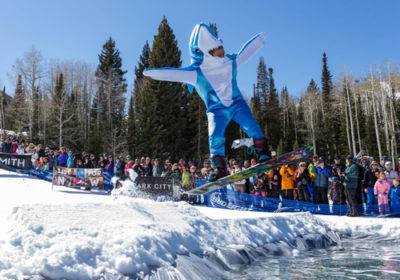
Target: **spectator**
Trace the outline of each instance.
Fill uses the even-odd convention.
[[[75,168],[75,164],[73,154],[72,156],[72,151],[70,150],[68,151],[67,166],[69,168]]]
[[[389,196],[390,198],[390,203],[391,211],[397,213],[399,213],[400,211],[400,183],[398,179],[394,179],[393,181],[393,185],[391,187]]]
[[[154,175],[152,173],[153,164],[152,166],[150,157],[146,157],[145,162],[143,166],[145,173],[144,171],[145,176],[150,176]]]
[[[256,196],[261,196],[266,197],[267,195],[267,175],[263,173],[259,173],[257,176],[257,181],[253,188],[252,192],[251,193]]]
[[[83,169],[84,167],[83,163],[81,159],[77,159],[76,161],[76,165],[75,168],[78,168]]]
[[[363,180],[364,192],[365,193],[367,198],[366,205],[366,212],[368,213],[372,213],[375,207],[378,203],[377,202],[376,196],[374,194],[374,188],[375,184],[378,179],[380,171],[378,162],[374,161],[373,161],[365,174],[364,181]]]
[[[359,171],[359,169],[353,160],[353,157],[349,156],[346,159],[346,167],[345,171],[342,175],[344,178],[344,184],[349,211],[346,216],[355,217],[359,216],[357,205],[357,197],[356,197],[358,181]]]
[[[341,175],[345,170],[345,165],[341,160],[340,156],[336,155],[334,158],[334,163],[332,167],[332,176],[340,177]]]
[[[156,158],[155,157],[154,162],[152,169],[152,176],[157,177],[159,177],[161,174],[161,170],[162,172],[161,168],[160,163],[158,158]]]
[[[116,159],[116,161],[115,168],[116,168],[115,172],[116,176],[122,179],[123,179],[124,169],[125,171],[125,165],[124,158],[125,157],[121,156],[120,157]]]
[[[10,148],[11,150],[11,145],[9,137],[8,139],[7,137],[3,143],[2,148],[2,153],[9,153]]]
[[[45,150],[44,150],[42,145],[41,144],[37,144],[39,145],[37,146],[39,150],[38,149],[39,158],[46,157]]]
[[[331,175],[331,170],[328,165],[327,167],[325,164],[325,160],[323,157],[319,157],[318,162],[314,162],[314,166],[312,168],[311,172],[314,174],[315,178],[314,185],[314,189],[315,203],[320,204],[328,204],[328,194],[329,182],[329,178]]]
[[[178,163],[174,163],[172,166],[171,173],[172,178],[173,178],[175,186],[176,185],[181,185],[182,178]]]
[[[234,183],[234,189],[235,191],[245,193],[246,191],[246,181],[245,179]],[[241,172],[244,169],[242,169],[237,161],[234,161],[233,164],[233,169],[231,172],[231,174],[233,174]]]
[[[253,189],[255,184],[258,184],[258,179],[259,179],[257,175],[251,177],[247,179],[246,180],[246,187],[247,191],[245,192],[250,193]],[[257,164],[257,163],[256,159],[252,158],[250,161],[250,164],[251,166],[249,166],[249,162],[247,159],[244,163],[244,165],[243,169],[246,169]],[[266,177],[263,181],[267,181]],[[266,183],[268,182],[264,182]]]
[[[398,179],[394,179],[393,181],[393,185],[390,188],[389,199],[390,197],[390,207],[393,213],[399,213],[400,211],[400,183]]]
[[[16,154],[20,155],[25,154],[25,150],[22,144],[18,144],[18,147],[16,151]]]
[[[59,157],[58,156],[58,160],[59,166],[64,167],[68,166],[67,165],[68,155],[65,149],[66,148],[61,148],[60,151],[61,153]]]
[[[82,153],[82,158],[81,158],[83,163],[84,163],[86,158],[90,159],[88,155],[84,150]]]
[[[383,170],[385,170],[385,166],[386,162],[388,162],[389,159],[388,156],[384,155],[383,157],[382,155],[381,162],[381,166]]]
[[[161,174],[161,177],[170,177],[171,175],[171,171],[172,173],[171,166],[172,168],[171,164],[166,162],[164,165],[164,167]]]
[[[53,153],[49,148],[47,153],[46,153],[48,160],[48,164],[49,170],[53,170],[54,166],[54,158]]]
[[[389,185],[392,185],[394,179],[399,179],[398,173],[394,170],[393,171],[393,166],[392,162],[388,161],[385,164],[385,172],[386,180],[388,181]]]
[[[271,197],[278,198],[280,197],[281,189],[281,185],[280,183],[281,181],[278,174],[274,171],[272,178],[273,179],[269,182],[270,196]]]
[[[287,165],[283,165],[280,169],[281,181],[281,195],[282,199],[294,200],[294,169],[293,167],[286,164]]]
[[[377,197],[378,201],[379,211],[381,215],[387,214],[389,213],[388,196],[388,195],[390,191],[390,185],[388,181],[386,180],[386,176],[384,172],[379,173],[379,178],[375,184],[374,189],[374,193]]]
[[[195,186],[196,180],[202,179],[201,178],[201,177],[197,171],[197,167],[195,165],[191,165],[190,168],[190,179],[191,181],[190,186],[192,190]]]
[[[43,162],[41,168],[43,171],[48,171],[49,169],[48,159],[47,157],[43,157]]]
[[[128,156],[127,154],[126,158],[127,164],[126,162],[125,169],[125,175],[129,176],[129,169],[133,169],[134,163],[134,162],[129,154]]]
[[[39,160],[38,148],[37,150],[36,146],[33,151],[35,151],[32,154],[31,160],[34,167],[36,168],[39,163],[40,158]]]
[[[90,160],[92,167],[90,168],[96,168],[98,164],[98,163],[94,155],[95,154],[90,154]]]
[[[301,201],[307,202],[311,202],[311,197],[308,188],[311,183],[311,178],[305,162],[300,162],[294,176],[295,183],[298,191],[298,200]]]
[[[331,198],[334,204],[341,204],[343,195],[342,196],[343,190],[344,192],[343,186],[339,179],[339,177],[335,176],[333,176],[332,179]]]
[[[35,152],[35,145],[32,143],[30,143],[26,149],[26,153],[31,154]]]
[[[318,155],[314,155],[312,159],[312,162],[308,165],[307,170],[308,168],[311,179],[312,185],[315,181],[315,175],[312,171],[312,168],[317,165],[318,165],[318,161],[319,161]]]
[[[207,161],[206,159],[203,163],[203,168],[201,170],[201,175],[202,179],[207,179],[208,177],[207,171],[210,166],[209,165],[208,159]]]
[[[104,172],[105,170],[105,166],[106,166],[108,161],[107,160],[105,156],[101,154],[99,156],[99,160],[97,164],[97,168],[101,168]]]
[[[182,167],[182,185],[185,190],[189,190],[191,182],[191,178],[188,166],[186,165]]]
[[[107,155],[109,156],[107,157],[108,161],[105,167],[105,172],[112,173],[114,173],[114,163],[113,159],[111,155]]]
[[[133,166],[134,171],[139,175],[137,176],[145,176],[145,171],[141,164],[139,159],[137,158],[136,160],[135,158],[135,162]]]
[[[92,162],[89,157],[82,157],[84,158],[83,167],[84,168],[88,169],[90,168],[94,168],[93,164],[92,163]]]
[[[11,143],[11,146],[8,152],[8,153],[12,154],[16,154],[16,152],[18,148],[18,142],[17,140],[13,140]]]

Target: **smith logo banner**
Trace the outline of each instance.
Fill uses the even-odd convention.
[[[164,195],[173,196],[174,192],[172,178],[166,177],[137,177],[135,181],[136,187],[136,188],[142,192],[153,195]]]
[[[8,169],[6,168],[17,169],[30,170],[32,165],[31,160],[31,155],[18,155],[14,154],[0,153],[0,168],[3,168]]]
[[[86,189],[90,189],[96,187],[103,188],[103,178],[102,169],[89,169],[71,168],[57,167],[54,169],[53,180],[53,185],[65,186],[70,187],[78,187],[76,188],[85,187]]]

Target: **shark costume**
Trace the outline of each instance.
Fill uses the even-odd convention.
[[[191,65],[184,68],[170,68],[168,67],[144,70],[143,74],[157,80],[180,82],[187,83],[190,93],[194,86],[202,99],[206,104],[207,110],[211,162],[214,169],[214,174],[208,180],[214,180],[226,175],[225,152],[225,130],[230,121],[233,120],[238,123],[247,135],[253,139],[254,145],[252,149],[258,153],[260,161],[270,158],[270,153],[267,147],[267,140],[264,135],[258,124],[255,120],[249,107],[243,97],[238,87],[236,78],[238,68],[244,64],[262,48],[266,37],[266,33],[260,33],[248,41],[241,49],[238,53],[231,54],[227,54],[221,57],[211,55],[209,52],[223,46],[221,41],[210,27],[204,24],[197,24],[192,32],[189,44],[189,50],[191,58]]]

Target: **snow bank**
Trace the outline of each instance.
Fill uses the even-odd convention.
[[[249,262],[260,256],[271,254],[291,254],[312,247],[325,247],[333,244],[338,240],[332,229],[343,231],[357,229],[352,222],[359,219],[348,219],[348,225],[339,224],[337,220],[322,218],[306,213],[291,214],[287,213],[278,214],[268,213],[243,212],[192,206],[183,202],[159,202],[146,199],[109,195],[99,192],[88,192],[60,187],[52,191],[50,183],[22,175],[0,170],[0,188],[2,192],[0,199],[0,220],[2,227],[0,234],[0,279],[9,278],[15,279],[41,277],[52,279],[97,279],[101,277],[108,279],[124,279],[120,277],[195,279],[202,279],[223,274],[232,264]],[[392,227],[393,231],[400,232],[399,228]],[[339,221],[347,221],[342,216]],[[388,229],[381,229],[382,234]]]

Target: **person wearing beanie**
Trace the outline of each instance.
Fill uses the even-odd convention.
[[[393,184],[393,180],[395,179],[399,179],[398,172],[393,169],[393,165],[391,161],[387,161],[385,164],[385,171],[386,179],[389,183],[391,185]]]

